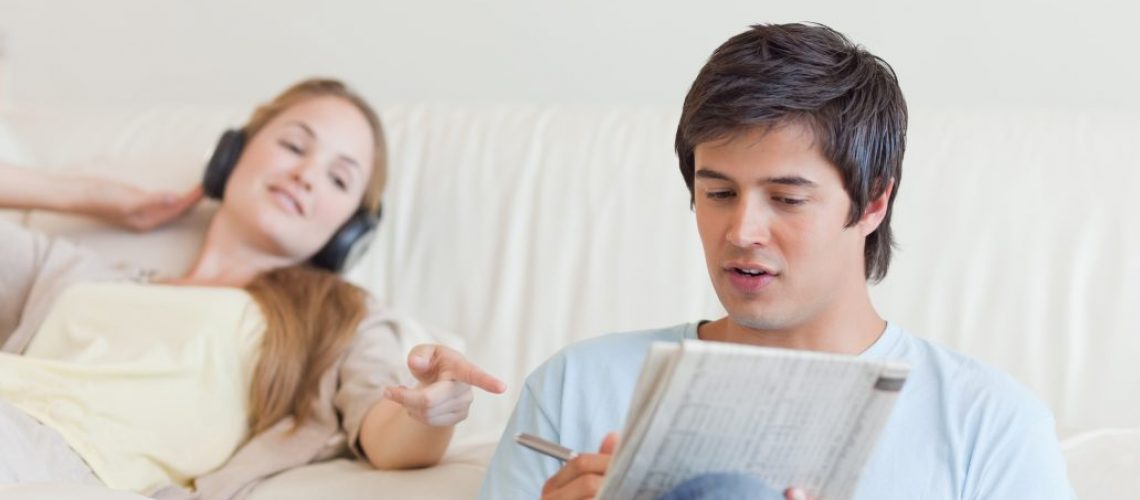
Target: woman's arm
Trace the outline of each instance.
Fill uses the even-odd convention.
[[[438,427],[426,424],[410,416],[402,405],[387,399],[382,399],[372,406],[366,415],[360,431],[360,444],[370,462],[375,468],[383,470],[394,470],[427,467],[439,462],[450,442],[454,429],[454,425]]]
[[[203,197],[200,185],[183,194],[145,190],[116,181],[101,178],[58,175],[0,164],[0,208],[7,208],[27,210],[48,210],[94,217],[121,226],[140,231],[152,229],[169,222],[189,211]]]
[[[64,178],[29,169],[0,164],[0,176],[3,180],[0,184],[0,208],[21,209],[40,209],[64,212],[74,212],[83,204],[82,199],[86,193],[80,182],[74,179]]]
[[[378,469],[401,469],[431,466],[439,462],[450,442],[456,424],[466,418],[473,398],[472,386],[496,393],[505,392],[505,384],[468,361],[459,353],[446,347],[434,345],[421,345],[414,348],[408,356],[408,365],[412,373],[420,383],[416,388],[390,387],[385,391],[386,398],[374,403],[365,416],[359,433],[360,446],[371,464]]]

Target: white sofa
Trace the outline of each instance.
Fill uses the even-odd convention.
[[[253,498],[470,498],[477,489],[483,467],[526,374],[562,345],[606,332],[665,325],[716,315],[721,311],[709,285],[691,211],[671,146],[678,110],[406,106],[383,109],[392,151],[392,172],[380,237],[368,258],[348,275],[397,308],[463,336],[470,356],[507,381],[512,389],[505,397],[480,396],[443,465],[422,471],[385,474],[343,461],[304,467],[267,480]],[[1140,117],[1122,112],[983,110],[912,110],[908,151],[893,220],[900,244],[888,278],[872,292],[882,314],[912,331],[992,363],[1014,375],[1054,409],[1077,494],[1084,498],[1138,498],[1130,479],[1140,468],[1140,400],[1133,395],[1140,379],[1140,199],[1132,194],[1140,182]],[[220,130],[242,122],[246,110],[168,107],[155,109],[16,110],[0,118],[0,158],[45,168],[98,172],[155,187],[184,188],[195,182]],[[6,214],[33,228],[67,236],[97,248],[108,256],[176,271],[186,265],[211,207],[206,205],[175,226],[144,235],[127,234],[89,221],[40,213]]]

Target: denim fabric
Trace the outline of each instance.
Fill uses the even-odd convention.
[[[696,476],[683,482],[657,500],[783,500],[783,494],[774,490],[758,478],[750,475],[737,473],[711,473]]]

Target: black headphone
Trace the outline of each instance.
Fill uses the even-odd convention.
[[[370,245],[381,217],[382,210],[379,206],[374,215],[362,206],[338,229],[320,251],[309,260],[311,265],[334,272],[339,272],[357,262]],[[231,129],[223,133],[207,165],[202,184],[206,196],[218,200],[222,200],[227,182],[244,148],[246,138],[243,130]]]

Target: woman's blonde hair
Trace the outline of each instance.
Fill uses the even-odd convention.
[[[366,292],[332,273],[302,264],[262,273],[245,287],[259,305],[267,324],[250,391],[250,423],[252,434],[260,433],[285,418],[292,416],[295,430],[310,417],[318,402],[320,378],[346,350],[366,312]],[[366,101],[339,81],[327,79],[309,79],[293,85],[269,102],[255,109],[243,130],[249,140],[284,110],[310,99],[331,96],[350,102],[365,116],[372,130],[375,149],[372,173],[361,202],[361,208],[376,214],[387,177],[387,152],[383,130],[378,115]]]

